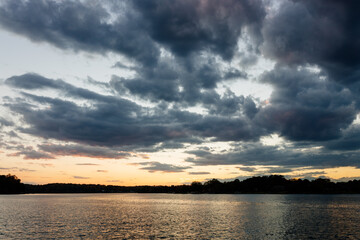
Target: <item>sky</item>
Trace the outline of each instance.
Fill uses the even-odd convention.
[[[340,182],[360,178],[360,32],[360,1],[320,0],[151,0],[97,1],[47,0],[0,0],[0,174],[16,174],[24,183],[41,184],[58,182],[65,183],[93,183],[119,185],[167,185],[188,183],[216,178],[223,181],[263,175],[280,174],[290,178],[313,178],[324,177]]]

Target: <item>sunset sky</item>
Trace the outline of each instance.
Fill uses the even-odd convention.
[[[153,0],[106,1],[0,0],[0,174],[15,174],[26,183],[93,183],[123,185],[164,185],[188,183],[216,178],[222,180],[242,179],[252,176],[280,174],[290,178],[308,178],[327,177],[336,180],[360,179],[360,14],[360,1],[320,0]]]

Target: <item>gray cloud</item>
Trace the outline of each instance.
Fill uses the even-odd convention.
[[[339,82],[348,83],[359,81],[359,70],[360,58],[357,53],[360,49],[360,43],[354,39],[359,39],[359,32],[360,18],[357,11],[360,6],[359,1],[353,0],[348,1],[324,0],[317,1],[303,0],[295,0],[293,1],[286,1],[280,6],[279,11],[266,22],[263,31],[264,40],[263,51],[267,56],[275,59],[280,62],[287,64],[304,64],[308,63],[318,65],[328,72],[333,79]]]
[[[327,80],[326,76],[303,69],[280,67],[276,67],[275,69],[262,75],[262,81],[271,84],[275,87],[274,91],[271,96],[269,105],[261,109],[255,117],[258,124],[271,131],[277,132],[281,135],[291,140],[300,141],[306,140],[317,141],[321,141],[339,138],[341,135],[341,130],[348,127],[355,119],[358,111],[355,104],[355,98],[350,90],[340,85]]]
[[[189,175],[205,175],[212,174],[210,172],[188,172]]]
[[[173,53],[182,56],[186,56],[194,51],[205,50],[210,50],[227,59],[232,57],[236,48],[238,38],[246,26],[255,38],[260,38],[259,30],[261,23],[265,16],[265,12],[261,1],[250,1],[246,0],[238,1],[223,1],[219,0],[211,1],[201,1],[181,0],[171,1],[163,0],[147,2],[134,0],[133,2],[136,7],[143,15],[149,27],[149,32],[152,38],[170,48]]]
[[[3,1],[0,7],[0,24],[5,28],[18,34],[23,35],[36,42],[48,42],[62,49],[71,49],[75,51],[82,50],[96,52],[103,54],[108,51],[112,51],[123,54],[142,63],[150,64],[156,60],[159,54],[159,50],[140,25],[141,17],[129,8],[125,2],[114,5],[112,2],[108,1],[101,5],[100,2],[91,1],[86,3],[67,0],[65,1],[38,1],[34,0],[26,1]],[[107,11],[112,8],[114,12]],[[114,15],[116,19],[111,19]]]
[[[51,88],[60,88],[62,84],[63,85],[66,83],[60,80],[56,81],[52,80],[41,76],[37,74],[30,73],[19,76],[14,76],[9,78],[5,80],[5,84],[6,84],[13,87],[18,88],[30,90],[38,89]]]
[[[59,2],[55,1],[15,1],[5,0],[0,6],[0,24],[10,31],[23,35],[36,42],[48,42],[62,49],[82,50],[103,53],[109,51],[121,53],[146,65],[155,64],[160,52],[157,45],[162,45],[168,48],[175,54],[181,57],[186,56],[195,51],[211,51],[221,56],[225,59],[229,59],[234,55],[239,37],[245,29],[258,43],[261,38],[260,30],[265,14],[264,8],[261,0],[251,1],[246,0],[240,1],[207,1],[203,2],[197,1],[158,1],[146,2],[133,0],[120,2],[106,1],[75,2],[68,0]]]
[[[55,157],[53,155],[43,151],[38,151],[33,149],[33,147],[29,146],[30,147],[26,147],[22,145],[18,145],[16,146],[8,146],[7,148],[10,150],[16,150],[16,152],[6,155],[9,156],[23,156],[24,159],[54,159]]]
[[[247,143],[223,153],[217,153],[219,154],[208,152],[207,154],[203,153],[196,155],[196,153],[192,153],[195,157],[189,157],[186,161],[194,164],[198,166],[217,165],[238,165],[249,166],[249,167],[258,165],[271,166],[269,165],[278,166],[282,166],[283,168],[312,167],[321,167],[319,168],[332,167],[349,166],[360,167],[358,159],[358,152],[330,152],[323,149],[317,150],[306,149],[306,152],[301,149],[289,147],[269,146],[263,145],[259,143]]]
[[[145,162],[143,163],[138,163],[138,165],[145,165],[145,167],[141,167],[140,169],[149,171],[150,172],[158,172],[171,173],[184,172],[184,170],[189,169],[192,167],[184,166],[178,166],[170,164],[163,163],[157,162]]]
[[[252,172],[256,171],[256,168],[252,167],[237,167],[239,170],[247,172]]]
[[[153,108],[145,108],[130,101],[118,97],[106,96],[84,89],[76,87],[61,80],[51,80],[31,73],[6,79],[7,84],[21,88],[25,87],[23,83],[29,81],[29,76],[33,79],[40,78],[33,87],[39,88],[50,87],[61,92],[65,92],[69,98],[91,100],[92,107],[90,108],[78,105],[74,102],[53,98],[39,96],[23,92],[22,96],[27,100],[9,99],[5,105],[14,112],[20,114],[31,127],[18,127],[21,132],[47,138],[71,141],[93,145],[114,146],[136,145],[141,146],[152,145],[166,141],[181,142],[192,141],[197,137],[203,138],[212,137],[216,140],[256,140],[263,134],[262,130],[256,128],[246,116],[239,116],[235,119],[220,115],[206,116],[160,105]],[[247,104],[253,100],[246,98],[241,98],[240,104],[244,105],[245,111],[249,116]],[[48,108],[38,109],[38,104],[49,106]],[[229,98],[234,97],[230,94]],[[161,147],[166,147],[166,144]]]
[[[185,59],[171,58],[163,57],[155,66],[147,67],[132,67],[135,72],[134,77],[128,78],[113,76],[110,82],[109,87],[122,95],[126,94],[131,95],[135,95],[153,102],[165,101],[166,102],[174,102],[192,106],[198,103],[202,103],[206,107],[219,104],[229,99],[230,94],[227,94],[225,100],[217,93],[213,89],[217,87],[218,83],[224,81],[247,77],[246,73],[234,68],[222,69],[220,66],[222,62],[214,58],[201,56],[192,56]],[[232,93],[231,98],[234,104],[239,104],[243,97],[238,98]],[[235,110],[239,107],[235,105]]]
[[[91,179],[89,177],[77,176],[73,176],[74,179]]]
[[[341,138],[331,141],[329,141],[325,143],[325,147],[330,150],[350,151],[355,150],[359,150],[360,148],[360,128],[357,124],[356,126],[352,126],[344,130]]]
[[[202,89],[210,90],[215,88],[220,81],[239,78],[247,78],[248,74],[235,68],[223,69],[219,68],[219,60],[214,61],[219,54],[223,60],[230,60],[238,52],[237,45],[239,39],[245,31],[257,45],[262,41],[260,31],[265,15],[265,9],[261,0],[223,1],[219,0],[213,1],[169,1],[165,0],[148,3],[136,0],[120,2],[106,1],[75,2],[68,0],[59,2],[55,1],[40,2],[32,0],[15,2],[7,0],[0,7],[0,23],[4,28],[27,37],[34,41],[45,41],[63,49],[82,50],[103,53],[110,51],[118,52],[141,63],[133,67],[128,67],[118,62],[114,66],[136,71],[136,76],[130,79],[114,78],[109,85],[121,94],[125,92],[156,102],[160,100],[170,102],[185,102],[192,105],[210,98],[207,93],[203,94]],[[27,89],[35,88],[44,79],[38,78],[31,80],[32,76],[27,76],[28,81],[19,83],[12,81],[12,83]],[[173,57],[160,56],[160,47],[170,52]],[[211,57],[198,52],[210,52]],[[212,91],[211,95],[219,98]],[[82,94],[86,94],[83,89]]]
[[[76,144],[58,145],[50,144],[44,144],[42,145],[38,145],[38,148],[43,151],[51,154],[54,156],[77,156],[95,158],[102,158],[121,159],[126,158],[131,156],[132,155],[126,152],[117,151],[109,148],[93,146],[89,146]]]
[[[268,174],[272,174],[276,173],[279,174],[290,173],[294,170],[293,168],[279,167],[274,167],[276,168],[271,168],[264,171],[265,172]],[[322,173],[320,174],[324,174],[326,173]]]

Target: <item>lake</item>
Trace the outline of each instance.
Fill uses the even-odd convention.
[[[198,195],[188,194],[137,194],[48,194],[16,195],[0,195],[0,239],[360,239],[360,195],[276,195],[254,194],[221,194],[217,195],[207,194]]]

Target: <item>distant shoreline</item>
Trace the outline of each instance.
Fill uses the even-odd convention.
[[[184,194],[360,194],[360,180],[353,180],[346,182],[332,182],[328,179],[320,178],[310,181],[306,179],[287,179],[283,176],[279,175],[262,176],[252,177],[241,181],[237,179],[227,182],[221,182],[215,178],[204,183],[198,182],[194,182],[188,185],[154,186],[119,186],[111,185],[89,184],[56,183],[40,185],[24,184],[16,176],[8,175],[0,175],[0,194],[30,194],[63,193],[161,193]]]

